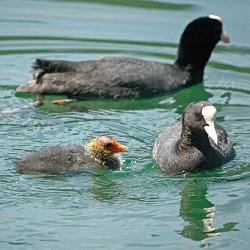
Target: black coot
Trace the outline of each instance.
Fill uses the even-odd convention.
[[[199,102],[194,102],[189,104],[185,109],[182,116],[182,121],[179,121],[163,129],[159,134],[155,142],[153,149],[153,157],[162,170],[168,172],[176,173],[206,169],[217,167],[231,160],[235,156],[235,152],[232,143],[225,130],[221,126],[214,122],[216,113],[216,108],[209,103],[204,101]]]
[[[177,57],[174,64],[169,64],[129,58],[107,57],[97,60],[75,62],[55,60],[37,59],[33,65],[33,80],[17,88],[15,92],[29,92],[41,94],[48,93],[64,94],[70,97],[83,98],[89,97],[106,98],[129,98],[148,97],[163,94],[171,90],[177,89],[202,82],[205,67],[216,44],[221,40],[225,42],[229,42],[229,38],[222,28],[222,19],[217,16],[211,15],[196,19],[187,25],[180,39]]]
[[[17,172],[21,173],[30,172],[42,172],[57,173],[65,171],[71,171],[89,169],[115,169],[120,167],[120,161],[116,153],[121,152],[127,151],[127,147],[123,146],[111,137],[107,136],[101,136],[94,139],[86,146],[81,145],[61,146],[57,146],[46,149],[29,155],[23,159],[16,162],[16,166]]]

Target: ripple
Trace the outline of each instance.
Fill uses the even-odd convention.
[[[249,154],[250,150],[249,133],[249,96],[250,50],[247,38],[247,30],[244,19],[249,15],[246,1],[236,5],[232,2],[227,2],[228,7],[225,13],[225,4],[220,1],[213,1],[201,8],[194,1],[190,1],[186,4],[170,3],[166,1],[122,1],[118,0],[74,1],[24,1],[20,4],[3,0],[1,17],[0,56],[0,125],[1,151],[0,166],[1,210],[4,214],[1,225],[0,248],[7,249],[17,245],[21,249],[35,246],[42,249],[72,248],[123,249],[128,247],[149,249],[153,248],[162,249],[167,245],[182,249],[184,244],[188,249],[213,245],[217,248],[235,249],[235,246],[247,246],[249,230],[249,181],[250,175]],[[33,107],[32,102],[34,95],[15,95],[14,90],[16,86],[26,82],[31,77],[30,66],[36,57],[71,60],[87,60],[107,56],[127,56],[172,63],[175,57],[180,33],[188,21],[197,16],[209,13],[211,9],[216,9],[223,17],[227,30],[231,33],[232,46],[217,45],[206,68],[204,83],[159,97],[137,100],[84,100],[64,106],[52,105],[51,101],[62,96],[46,96],[44,107]],[[185,106],[192,101],[202,100],[213,102],[218,109],[217,120],[226,129],[234,144],[237,155],[235,159],[222,167],[213,170],[179,175],[173,175],[162,172],[152,159],[151,153],[156,135],[164,127],[180,118]],[[85,143],[99,134],[109,134],[129,147],[129,151],[122,155],[122,171],[97,171],[48,175],[40,174],[20,175],[15,172],[15,161],[30,153],[54,145],[62,144]],[[233,15],[236,10],[241,16]],[[221,237],[213,238],[220,233]],[[232,234],[235,240],[232,244]]]
[[[119,0],[73,0],[74,2],[87,3],[95,4],[99,4],[104,5],[102,4],[109,5],[122,7],[141,8],[151,9],[170,10],[187,10],[195,8],[198,5],[190,4],[178,4],[159,1],[151,1],[125,0],[127,1]],[[70,2],[72,1],[64,0],[58,0],[56,1]]]

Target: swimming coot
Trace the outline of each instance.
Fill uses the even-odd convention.
[[[55,146],[29,155],[23,159],[16,162],[16,166],[17,172],[22,173],[33,171],[36,172],[42,172],[57,173],[65,171],[69,171],[89,169],[116,169],[120,167],[120,161],[116,153],[121,152],[127,151],[127,147],[119,143],[111,137],[107,136],[101,136],[94,139],[87,145]]]
[[[185,109],[182,116],[182,121],[179,121],[163,129],[159,134],[155,142],[153,149],[153,157],[162,170],[168,172],[176,173],[206,169],[217,167],[231,160],[236,155],[232,144],[225,130],[221,126],[214,122],[217,109],[208,102],[202,101],[200,102],[194,102],[189,104]]]
[[[104,98],[130,98],[147,97],[164,94],[168,91],[199,83],[203,80],[204,69],[216,44],[221,40],[227,43],[229,42],[229,38],[222,28],[222,20],[219,16],[209,15],[209,16],[198,18],[188,24],[181,36],[176,61],[172,64],[168,64],[130,58],[110,57],[106,57],[102,59],[76,62],[57,60],[36,59],[33,65],[33,80],[17,88],[15,92],[29,92],[41,94],[48,93],[64,94],[70,97],[81,98],[91,97]]]

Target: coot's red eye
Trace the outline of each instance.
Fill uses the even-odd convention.
[[[197,113],[196,116],[197,120],[199,120],[199,121],[204,119],[205,118],[201,115],[203,114]]]

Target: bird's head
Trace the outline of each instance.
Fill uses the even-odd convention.
[[[127,147],[123,145],[118,142],[113,138],[109,136],[103,135],[94,139],[88,144],[86,149],[90,156],[96,160],[97,161],[104,161],[110,158],[115,154],[121,152],[125,152],[129,149]]]

